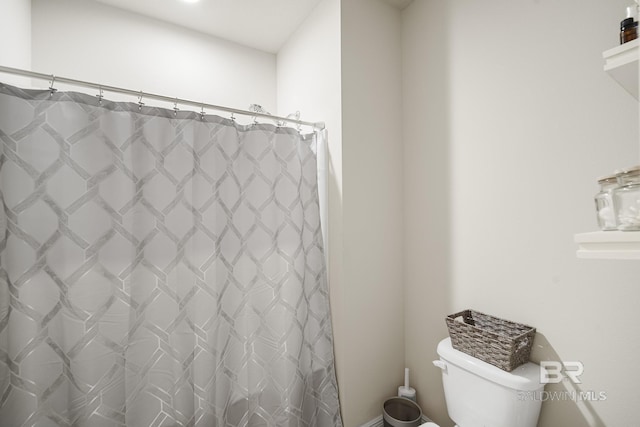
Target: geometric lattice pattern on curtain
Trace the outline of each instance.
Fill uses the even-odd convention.
[[[242,126],[224,118],[104,101],[84,94],[25,90],[0,84],[0,190],[4,207],[0,222],[0,426],[341,426],[319,213],[314,135],[301,136],[295,130],[262,124]]]

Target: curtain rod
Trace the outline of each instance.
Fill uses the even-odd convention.
[[[325,126],[324,122],[312,122],[295,119],[246,110],[242,110],[238,109],[182,99],[175,97],[171,97],[117,87],[99,84],[68,78],[9,67],[4,66],[0,66],[0,72],[45,80],[50,80],[52,88],[55,82],[65,83],[88,88],[99,89],[101,95],[103,91],[135,96],[141,98],[152,99],[169,102],[175,104],[186,105],[228,112],[235,114],[287,122],[299,125],[311,126],[316,129],[323,130]]]

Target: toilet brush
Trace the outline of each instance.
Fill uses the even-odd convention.
[[[398,386],[398,397],[404,397],[409,399],[415,402],[416,400],[416,390],[409,386],[409,369],[405,368],[404,386]]]

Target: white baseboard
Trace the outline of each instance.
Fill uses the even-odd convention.
[[[379,416],[360,426],[361,427],[383,427],[383,418],[381,414],[380,416]],[[422,423],[425,423],[431,421],[429,418],[423,415],[422,419]]]
[[[381,415],[366,423],[359,427],[382,427],[383,425],[383,419],[382,415]]]

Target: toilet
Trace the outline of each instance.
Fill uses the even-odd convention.
[[[540,380],[540,366],[529,362],[518,367],[511,372],[507,372],[453,348],[449,337],[438,343],[437,350],[440,359],[433,362],[442,372],[445,397],[448,413],[451,419],[456,423],[456,427],[536,427],[542,402],[542,392],[545,386]],[[434,423],[425,426],[438,427]]]

